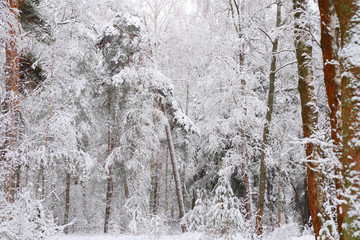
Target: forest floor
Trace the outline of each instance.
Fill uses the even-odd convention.
[[[50,240],[203,240],[207,238],[202,235],[204,234],[194,233],[183,233],[185,234],[173,235],[166,235],[162,236],[156,235],[149,236],[143,235],[136,236],[130,235],[120,235],[116,236],[106,235],[73,235],[71,234],[67,235],[61,234],[63,235],[57,235],[50,238]],[[273,238],[264,237],[264,239],[269,240],[278,240],[282,239],[287,240],[314,240],[314,235],[306,235],[299,237],[282,238],[285,236],[277,236]],[[233,240],[247,240],[238,234]]]

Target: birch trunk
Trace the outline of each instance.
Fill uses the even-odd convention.
[[[347,240],[358,239],[360,234],[359,226],[360,222],[360,215],[359,211],[360,201],[360,195],[359,191],[360,187],[360,141],[359,137],[360,131],[360,118],[359,114],[360,110],[360,60],[359,42],[360,26],[359,22],[360,12],[360,3],[356,0],[338,0],[334,2],[336,11],[340,25],[341,47],[340,55],[341,85],[341,112],[343,136],[342,141],[343,146],[342,157],[342,175],[344,183],[344,188],[342,192],[342,202],[343,222],[342,227],[343,239]]]

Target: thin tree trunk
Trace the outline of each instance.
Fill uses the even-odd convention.
[[[104,233],[108,233],[108,225],[111,212],[111,202],[113,190],[113,185],[112,170],[112,166],[109,166],[108,169],[107,183],[106,196],[106,203],[105,214],[104,229]]]
[[[340,69],[338,63],[338,55],[337,55],[339,48],[339,32],[337,29],[338,21],[336,13],[334,0],[318,0],[321,22],[321,42],[323,57],[324,80],[326,88],[328,103],[330,110],[331,138],[334,144],[334,152],[340,163],[342,162],[341,153],[342,140],[341,139],[342,135],[341,122],[341,106],[340,102],[341,84]],[[341,172],[337,164],[335,164],[335,185],[337,192],[337,199],[341,199],[340,193],[342,188],[341,179]],[[337,216],[338,232],[341,240],[343,239],[342,232],[342,218],[343,218],[340,204],[336,204]]]
[[[168,223],[167,220],[168,222],[168,173],[169,169],[168,162],[169,155],[168,151],[169,152],[168,148],[166,148],[166,154],[165,177],[165,225],[169,224]]]
[[[169,152],[171,164],[172,164],[173,174],[175,184],[175,188],[177,197],[179,212],[179,216],[180,220],[184,215],[185,213],[185,209],[182,190],[181,179],[179,172],[177,161],[175,154],[175,150],[172,137],[170,126],[170,122],[165,125],[165,131],[166,133]],[[164,103],[159,103],[161,109],[164,113],[165,114],[166,112]],[[186,232],[186,228],[183,224],[181,227],[182,228],[182,232]]]
[[[151,173],[151,180],[150,199],[149,204],[150,204],[149,208],[151,212],[151,214],[156,215],[157,215],[158,208],[159,202],[159,195],[158,191],[159,187],[159,178],[158,174],[159,168],[158,164],[155,163],[154,155],[152,154],[150,165]]]
[[[106,197],[105,208],[104,229],[104,233],[108,233],[108,225],[110,217],[111,211],[111,203],[113,191],[113,182],[112,171],[112,167],[110,164],[107,169],[107,178]],[[110,122],[114,121],[115,123],[115,115],[113,115],[113,120],[111,117],[112,113],[111,108],[112,94],[110,87],[109,85],[107,90],[108,92],[108,135],[108,155],[109,157],[112,151],[113,151],[114,145],[114,139],[112,136],[113,129],[112,128],[113,124]]]
[[[360,232],[359,228],[360,216],[359,210],[360,202],[360,146],[359,142],[360,126],[360,119],[359,115],[360,109],[360,62],[359,64],[360,55],[358,37],[359,39],[360,26],[359,22],[360,10],[359,1],[355,0],[337,0],[335,3],[336,12],[339,19],[340,26],[341,46],[340,67],[342,79],[341,80],[341,112],[343,136],[342,142],[343,146],[342,157],[342,175],[344,183],[342,194],[342,204],[343,222],[342,227],[343,239],[348,240],[358,239]]]
[[[272,116],[274,100],[275,80],[275,76],[277,56],[279,37],[277,36],[273,42],[272,51],[272,55],[270,73],[270,84],[268,98],[267,106],[266,121],[264,125],[263,133],[263,137],[261,151],[260,167],[259,174],[259,197],[257,207],[256,226],[257,234],[260,235],[262,234],[263,226],[263,216],[265,200],[266,180],[266,174],[265,151],[268,144],[268,138],[270,129],[270,125]],[[281,15],[281,2],[278,0],[277,3],[277,10],[276,27],[280,27]]]
[[[177,198],[178,202],[179,212],[179,218],[183,217],[185,213],[185,209],[184,205],[182,191],[181,186],[181,181],[176,158],[175,153],[174,145],[173,144],[171,132],[169,124],[165,124],[165,130],[167,138],[171,163],[172,165],[173,173],[175,184]],[[185,231],[184,227],[182,226],[183,233]]]
[[[71,180],[71,176],[69,171],[67,171],[66,176],[66,181],[65,198],[65,203],[64,220],[64,225],[67,225],[69,223],[69,219],[70,203],[70,192]],[[66,234],[68,234],[69,230],[68,227],[65,227],[64,232]]]
[[[317,132],[318,114],[317,103],[314,86],[312,63],[312,50],[309,25],[303,23],[304,19],[302,19],[307,9],[306,0],[293,0],[293,7],[295,12],[294,16],[295,38],[295,42],[299,79],[299,83],[298,87],[301,100],[301,110],[303,125],[303,130],[304,138],[310,138]],[[308,160],[307,164],[308,186],[309,204],[312,222],[315,234],[315,238],[319,237],[321,227],[323,226],[323,221],[325,218],[325,213],[324,205],[326,197],[324,189],[324,178],[319,161],[321,148],[316,144],[310,142],[306,144],[306,155]]]
[[[121,172],[123,176],[124,193],[126,199],[128,199],[130,196],[129,189],[127,181],[127,174],[125,166],[123,162],[121,162],[120,165],[120,169],[122,170]]]
[[[244,126],[241,126],[241,134],[243,139],[242,148],[242,155],[245,160],[246,161],[242,164],[243,180],[245,196],[245,208],[246,212],[245,219],[250,220],[252,216],[252,201],[251,194],[250,165],[250,157],[248,152],[246,135],[244,130]]]
[[[282,159],[280,158],[278,174],[277,189],[277,227],[280,228],[281,224],[281,184],[282,178],[281,180],[282,172]]]

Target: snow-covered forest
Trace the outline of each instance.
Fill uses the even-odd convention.
[[[24,240],[51,239],[105,239],[143,239],[136,236],[152,236],[156,239],[170,239],[170,235],[178,234],[181,239],[247,239],[286,240],[295,239],[360,240],[360,0],[49,0],[0,0],[0,239]]]

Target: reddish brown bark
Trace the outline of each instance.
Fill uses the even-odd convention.
[[[14,202],[15,198],[15,194],[20,182],[18,161],[14,158],[6,158],[6,151],[16,151],[20,134],[19,127],[19,80],[20,76],[19,72],[20,66],[19,42],[20,28],[20,24],[19,20],[20,16],[20,10],[25,2],[24,0],[19,8],[19,1],[10,0],[6,0],[9,4],[11,14],[8,21],[9,33],[9,39],[6,45],[6,67],[5,71],[6,91],[3,106],[4,111],[7,115],[9,120],[6,126],[6,137],[4,149],[5,149],[1,154],[1,158],[7,162],[8,168],[8,175],[7,198],[8,202]]]
[[[358,190],[360,187],[360,148],[359,144],[360,122],[359,111],[360,113],[360,65],[357,59],[360,59],[360,52],[354,48],[358,47],[358,36],[360,29],[359,19],[360,11],[360,7],[358,1],[354,0],[336,0],[335,7],[338,18],[339,17],[342,54],[340,58],[341,80],[341,112],[343,136],[342,167],[342,175],[344,183],[343,188],[343,199],[342,203],[343,219],[343,239],[348,240],[358,239],[355,233],[359,233],[359,230],[355,223],[360,221],[360,217],[357,212],[356,207],[360,202],[360,195]]]
[[[312,47],[309,43],[311,38],[310,37],[308,25],[303,23],[303,16],[306,11],[306,0],[293,0],[294,13],[295,42],[299,79],[298,87],[301,101],[301,111],[303,126],[303,132],[304,138],[310,138],[317,131],[318,117],[318,112],[313,79],[312,60]],[[323,175],[318,161],[320,157],[320,147],[316,144],[311,142],[307,142],[305,150],[308,161],[307,164],[308,188],[310,213],[315,235],[315,239],[319,237],[320,231],[323,224],[324,216],[324,207],[325,197]]]
[[[341,122],[341,111],[340,96],[341,86],[340,71],[337,54],[339,47],[339,41],[338,43],[339,34],[336,28],[337,22],[337,18],[335,10],[334,0],[318,0],[321,22],[321,45],[323,56],[324,82],[326,87],[326,91],[328,100],[328,104],[330,111],[331,137],[334,144],[334,151],[341,164],[342,161],[341,154],[341,139],[342,135]],[[340,199],[341,197],[339,193],[342,188],[340,177],[341,173],[337,165],[335,168],[335,175],[337,176],[334,181],[337,192],[337,198]],[[342,231],[342,212],[338,203],[336,207],[337,213],[337,221],[340,240],[343,240]]]

